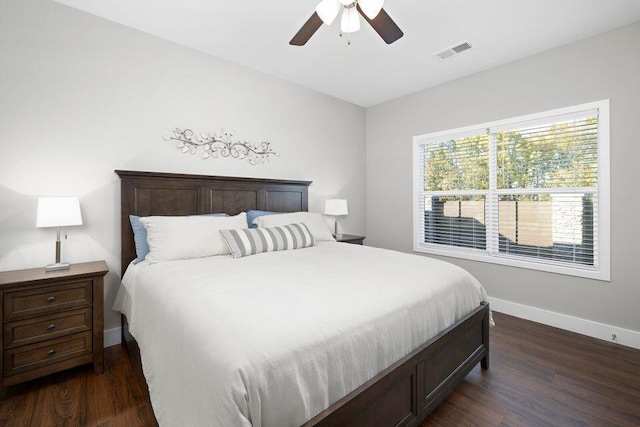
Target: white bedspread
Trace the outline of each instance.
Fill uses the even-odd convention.
[[[132,334],[139,344],[154,411],[161,426],[299,426],[360,385],[477,307],[487,296],[481,285],[463,269],[438,260],[386,250],[332,242],[323,242],[314,247],[291,251],[266,253],[238,259],[224,256],[150,264],[129,265],[114,308],[126,314]]]

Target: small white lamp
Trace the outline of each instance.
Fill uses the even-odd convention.
[[[78,197],[42,197],[38,199],[37,219],[36,226],[40,228],[49,227],[57,227],[56,253],[55,264],[46,265],[46,272],[69,269],[69,263],[60,261],[60,252],[61,248],[60,233],[60,227],[83,225]]]
[[[325,201],[325,214],[328,215],[335,216],[335,236],[341,236],[338,232],[338,216],[342,216],[348,214],[347,200],[343,199],[329,199]]]

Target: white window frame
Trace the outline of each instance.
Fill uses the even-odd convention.
[[[581,277],[605,281],[610,281],[611,272],[610,219],[610,120],[609,99],[598,101],[475,125],[414,136],[413,143],[413,250],[417,252],[465,259]],[[490,217],[491,208],[486,207],[487,217],[487,231],[488,237],[485,250],[462,248],[428,243],[424,243],[424,213],[420,214],[421,199],[426,193],[420,183],[424,182],[423,170],[419,168],[421,147],[427,141],[454,135],[465,135],[480,130],[512,125],[522,122],[598,109],[598,144],[597,213],[593,213],[597,221],[597,235],[593,250],[597,255],[597,265],[583,267],[569,264],[545,263],[544,260],[506,256],[491,250],[497,237],[497,222]],[[495,181],[496,172],[495,163],[490,159],[490,180]],[[490,137],[490,158],[495,157],[495,144]],[[488,194],[491,190],[480,192]],[[464,191],[465,195],[470,191]]]

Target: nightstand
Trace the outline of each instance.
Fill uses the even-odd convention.
[[[361,236],[345,234],[341,234],[339,235],[334,235],[334,238],[335,236],[337,242],[349,243],[352,244],[363,245],[363,242],[366,237],[365,236]]]
[[[103,303],[103,279],[109,268],[104,261],[84,263],[71,264],[70,269],[46,273],[44,267],[40,268],[0,272],[0,317],[3,323],[0,329],[0,367],[1,379],[0,390],[6,387],[91,362],[97,375],[104,371],[103,340]]]

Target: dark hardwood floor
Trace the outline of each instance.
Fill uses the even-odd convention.
[[[497,327],[491,329],[491,353],[490,370],[483,371],[478,367],[471,372],[462,384],[421,426],[640,426],[640,351],[604,342],[494,312]],[[124,347],[114,346],[105,350],[105,374],[95,376],[90,365],[78,368],[7,389],[0,405],[0,426],[156,426],[151,410],[136,381]]]
[[[92,365],[86,365],[7,388],[0,403],[0,426],[36,426],[40,427],[57,426],[101,426],[105,427],[134,426],[157,426],[150,404],[146,401],[133,373],[126,347],[118,345],[105,349],[105,372],[101,375],[95,375]]]
[[[491,329],[490,368],[484,371],[478,368],[474,369],[460,386],[438,408],[421,427],[438,426],[640,426],[640,351],[494,312],[496,327]]]

